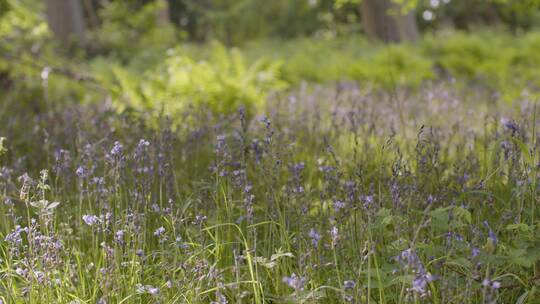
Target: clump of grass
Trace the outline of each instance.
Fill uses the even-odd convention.
[[[363,91],[347,83],[334,88],[322,87],[301,88],[268,101],[266,115],[252,119],[243,108],[229,117],[215,117],[199,109],[185,112],[183,120],[169,121],[166,117],[147,125],[144,115],[120,115],[104,107],[81,106],[34,116],[25,122],[32,129],[7,125],[6,153],[0,156],[0,299],[6,303],[476,303],[534,303],[537,294],[540,247],[537,200],[538,164],[536,102],[523,100],[521,110],[514,112],[487,99],[470,101],[453,86],[443,84],[427,85],[414,94]]]

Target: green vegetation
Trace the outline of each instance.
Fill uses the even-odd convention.
[[[0,259],[0,304],[39,303],[197,303],[382,303],[504,303],[537,304],[540,282],[540,172],[539,129],[540,50],[538,1],[411,1],[361,0],[276,1],[248,0],[110,1],[0,0]],[[376,29],[382,18],[390,23],[387,34]],[[413,26],[406,36],[395,28]]]

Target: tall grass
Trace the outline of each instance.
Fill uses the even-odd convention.
[[[232,116],[215,117],[201,110],[187,111],[184,116],[171,121],[165,117],[148,124],[145,115],[155,119],[154,113],[116,114],[105,107],[83,106],[31,115],[14,111],[3,132],[0,179],[0,298],[5,303],[482,303],[535,303],[539,281],[540,229],[538,222],[538,192],[537,109],[534,100],[522,101],[522,109],[513,111],[484,99],[470,101],[449,84],[427,86],[402,101],[400,115],[387,93],[362,91],[354,86],[301,88],[268,101],[266,115],[252,118],[242,109]]]

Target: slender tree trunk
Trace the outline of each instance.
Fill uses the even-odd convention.
[[[417,40],[419,35],[416,21],[412,12],[403,13],[400,6],[391,2],[391,0],[362,0],[361,5],[361,14],[363,27],[366,34],[370,39],[378,39],[387,42],[397,42],[408,41],[413,42]]]
[[[158,25],[165,25],[170,23],[170,14],[169,5],[167,0],[157,0],[158,7],[156,19]]]
[[[94,30],[98,28],[99,26],[99,19],[96,11],[95,6],[92,0],[83,0],[84,8],[85,11],[89,22],[89,28]]]
[[[77,40],[80,42],[84,42],[85,23],[83,8],[81,0],[46,0],[47,12],[47,18],[49,26],[54,35],[62,44],[67,45],[73,40]]]

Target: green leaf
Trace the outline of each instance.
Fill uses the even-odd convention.
[[[449,227],[449,211],[451,207],[446,207],[442,208],[439,208],[434,210],[429,213],[432,219],[432,224],[434,228],[442,230],[447,230]]]
[[[539,257],[538,255],[531,251],[521,248],[515,248],[509,250],[509,254],[510,262],[514,264],[528,268],[532,267]]]
[[[510,224],[506,226],[506,230],[512,231],[514,230],[518,230],[524,232],[530,232],[531,230],[531,228],[527,225],[523,223],[518,223],[516,224]]]
[[[460,218],[465,220],[468,224],[471,224],[472,222],[472,216],[470,212],[464,208],[462,207],[455,207],[454,210],[455,214]]]

